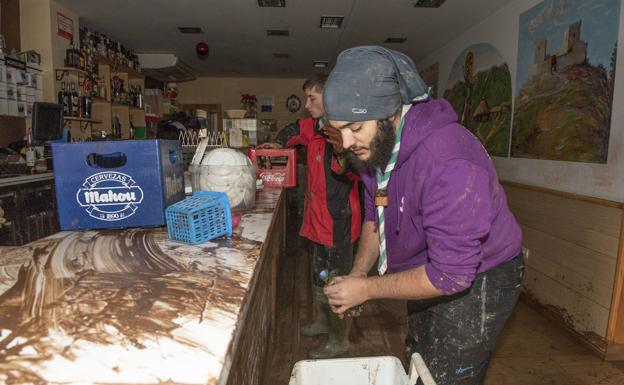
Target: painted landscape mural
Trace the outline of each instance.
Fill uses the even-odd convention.
[[[458,57],[453,65],[444,96],[452,105],[454,109],[458,114],[461,123],[477,136],[491,156],[508,156],[511,125],[511,107],[512,93],[511,78],[508,66],[496,49],[491,45],[483,43],[473,45],[464,50]]]
[[[436,98],[438,97],[438,87],[439,67],[439,63],[437,62],[419,72],[420,76],[427,85],[431,87],[431,97]]]
[[[547,0],[520,15],[517,81],[515,101],[512,147],[512,156],[529,158],[600,163],[607,163],[612,104],[616,64],[620,6],[620,0]]]

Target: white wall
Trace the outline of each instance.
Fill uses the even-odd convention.
[[[495,157],[494,161],[500,179],[584,195],[624,202],[624,156],[622,155],[624,123],[624,109],[617,107],[624,105],[624,65],[623,32],[624,18],[621,10],[615,87],[609,148],[607,164],[601,164]],[[488,43],[494,46],[506,61],[511,72],[513,96],[516,92],[516,77],[519,18],[520,14],[540,3],[542,0],[516,0],[422,61],[418,63],[418,68],[423,69],[434,63],[439,61],[439,95],[443,94],[453,63],[461,51],[474,43]]]

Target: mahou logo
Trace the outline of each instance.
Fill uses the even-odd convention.
[[[87,213],[92,217],[99,220],[108,221],[117,221],[130,217],[136,212],[143,199],[143,191],[130,176],[122,173],[114,172],[101,172],[87,177],[82,187],[76,192],[76,199],[79,205],[85,208]]]

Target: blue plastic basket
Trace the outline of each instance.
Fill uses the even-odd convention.
[[[213,192],[201,191],[170,206],[166,210],[166,215],[168,235],[170,239],[191,244],[198,244],[222,236],[232,236],[232,224],[230,206],[226,194],[218,192]]]

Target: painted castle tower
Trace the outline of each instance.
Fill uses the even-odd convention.
[[[546,73],[553,73],[568,66],[582,63],[586,61],[587,57],[587,42],[581,40],[581,29],[582,21],[580,20],[568,26],[564,32],[563,46],[551,54],[547,54],[547,40],[544,39],[538,42],[535,48],[534,59],[534,64],[530,71],[530,76],[539,75]]]

